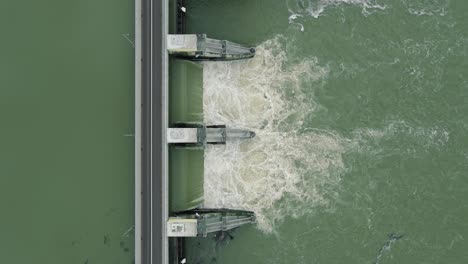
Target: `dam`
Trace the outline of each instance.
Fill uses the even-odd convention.
[[[185,23],[183,1],[161,1],[137,0],[135,8],[135,247],[135,263],[180,263],[184,258],[183,237],[206,237],[209,233],[229,231],[246,224],[255,223],[255,213],[227,208],[203,208],[203,159],[203,149],[207,144],[222,145],[238,140],[248,140],[255,137],[255,133],[247,130],[227,127],[223,124],[203,124],[202,113],[202,96],[203,84],[199,81],[202,75],[203,66],[192,61],[222,61],[248,59],[255,55],[255,48],[243,46],[233,42],[209,38],[206,34],[184,34]]]
[[[4,41],[0,42],[0,201],[3,212],[0,223],[4,228],[0,240],[0,263],[94,264],[170,263],[203,264],[376,263],[468,263],[468,203],[468,107],[467,0],[255,0],[243,1],[221,0],[149,1],[120,0],[40,1],[1,1],[0,14]]]

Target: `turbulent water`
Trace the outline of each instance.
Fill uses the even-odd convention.
[[[216,146],[209,147],[205,153],[205,207],[229,207],[240,208],[256,211],[260,229],[271,231],[275,221],[280,220],[287,214],[298,216],[305,214],[315,205],[327,205],[327,195],[331,195],[339,181],[344,166],[341,156],[345,149],[345,140],[328,131],[317,131],[304,125],[304,119],[313,112],[318,105],[308,96],[322,85],[328,74],[328,69],[319,65],[316,58],[305,59],[295,64],[288,65],[284,44],[284,37],[278,36],[258,46],[256,58],[245,62],[209,63],[204,64],[204,110],[205,124],[221,124],[253,130],[257,134],[256,139],[242,142],[230,142],[223,149]],[[305,202],[309,206],[302,206]]]
[[[209,62],[204,64],[204,119],[207,124],[221,124],[253,130],[258,136],[251,140],[210,147],[205,151],[205,206],[241,208],[255,211],[259,220],[255,227],[240,229],[226,245],[199,240],[189,241],[188,258],[196,263],[467,263],[468,207],[464,202],[468,199],[468,36],[468,2],[457,0],[397,0],[393,1],[363,0],[290,0],[239,2],[206,0],[188,5],[189,30],[244,43],[256,43],[257,55],[252,60],[229,62]]]

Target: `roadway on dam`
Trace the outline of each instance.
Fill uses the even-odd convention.
[[[135,6],[135,263],[148,264],[168,263],[168,241],[165,229],[165,224],[168,216],[167,201],[167,145],[164,137],[167,124],[167,55],[164,41],[167,33],[167,0],[137,0]]]

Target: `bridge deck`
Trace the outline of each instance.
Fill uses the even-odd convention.
[[[168,264],[168,240],[166,234],[165,223],[168,218],[167,171],[167,146],[165,137],[167,126],[167,70],[168,65],[167,54],[165,45],[167,32],[167,15],[168,5],[167,0],[136,0],[135,5],[135,264]]]

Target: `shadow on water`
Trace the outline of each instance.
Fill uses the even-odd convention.
[[[192,240],[191,243],[187,243],[186,254],[183,258],[186,258],[187,263],[204,264],[209,264],[222,263],[219,259],[219,253],[221,249],[229,245],[231,241],[235,239],[234,233],[237,231],[235,229],[228,231],[222,231],[216,232],[212,234],[208,234],[208,238],[201,237],[193,238],[189,238],[189,240]]]
[[[213,238],[216,243],[217,246],[221,246],[226,245],[232,240],[234,239],[234,236],[232,235],[233,231],[219,231],[214,234]]]

